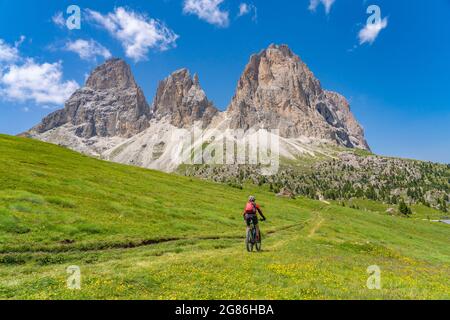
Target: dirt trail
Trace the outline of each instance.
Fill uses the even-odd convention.
[[[212,236],[184,237],[169,237],[157,239],[138,240],[125,242],[109,243],[95,242],[97,243],[84,243],[77,245],[69,242],[60,246],[38,248],[35,250],[21,250],[20,248],[8,250],[0,250],[0,257],[7,255],[34,254],[67,253],[100,252],[121,249],[130,249],[174,242],[183,241],[193,241],[193,242],[209,240],[242,240],[243,242],[245,236],[241,234],[224,235]],[[312,237],[317,231],[325,220],[320,214],[322,210],[326,211],[330,208],[328,206],[324,206],[311,212],[314,216],[307,220],[297,223],[283,226],[263,232],[267,237],[278,233],[284,231],[298,227],[302,230],[308,225],[319,218],[319,221],[314,225],[309,233],[308,237]]]
[[[94,252],[100,252],[118,249],[130,249],[174,242],[183,241],[190,241],[221,240],[243,240],[245,236],[240,234],[238,235],[226,235],[210,236],[188,237],[173,237],[135,241],[111,243],[103,243],[99,242],[82,244],[82,248],[69,244],[57,247],[40,248],[36,250],[7,250],[0,252],[0,256],[15,254],[35,254],[58,253]],[[308,223],[306,222],[299,223],[283,226],[276,229],[266,231],[265,234],[268,236],[290,229],[301,226],[302,228]]]
[[[317,217],[317,221],[313,226],[310,231],[308,235],[308,238],[310,238],[314,236],[317,231],[325,221],[325,219],[319,214]]]

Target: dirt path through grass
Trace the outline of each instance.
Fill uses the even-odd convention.
[[[313,226],[310,231],[308,235],[308,238],[310,238],[314,236],[317,231],[321,226],[324,222],[325,220],[319,213],[317,216],[317,221]]]
[[[9,250],[0,253],[0,256],[19,254],[34,254],[57,253],[89,252],[102,252],[111,250],[122,249],[123,250],[156,245],[184,241],[194,242],[212,240],[243,240],[244,236],[240,234],[234,234],[226,235],[211,236],[185,237],[170,237],[158,239],[151,239],[138,241],[134,241],[111,243],[104,243],[100,242],[92,243],[86,243],[79,246],[72,245],[74,246],[67,245],[55,247],[40,248],[36,250]],[[301,226],[302,230],[308,222],[302,222],[298,223],[292,224],[269,230],[264,233],[268,236],[270,236],[286,230]]]

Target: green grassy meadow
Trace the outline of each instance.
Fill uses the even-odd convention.
[[[450,299],[450,226],[425,220],[427,216],[436,217],[439,213],[426,207],[413,208],[412,218],[387,215],[383,204],[359,202],[359,209],[300,198],[294,200],[278,198],[266,190],[247,184],[243,190],[220,184],[128,166],[111,163],[87,157],[61,147],[28,139],[0,135],[0,299]],[[241,214],[247,198],[254,193],[269,221],[261,224],[264,240],[262,253],[246,253],[244,245],[245,226]],[[377,265],[381,270],[381,290],[370,290],[366,287],[367,267]],[[67,289],[67,266],[78,265],[81,271],[81,290]]]

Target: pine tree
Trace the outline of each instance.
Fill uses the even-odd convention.
[[[412,213],[412,211],[403,200],[401,200],[399,206],[399,212],[404,215],[407,216],[411,215]]]

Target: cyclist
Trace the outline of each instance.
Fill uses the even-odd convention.
[[[247,232],[248,234],[250,228],[250,224],[252,221],[256,228],[257,234],[257,239],[255,240],[259,241],[260,233],[260,231],[258,221],[257,213],[259,213],[261,217],[261,221],[265,221],[266,219],[261,210],[259,205],[256,203],[256,199],[254,196],[250,196],[247,204],[246,205],[244,213],[244,218],[247,224]]]

